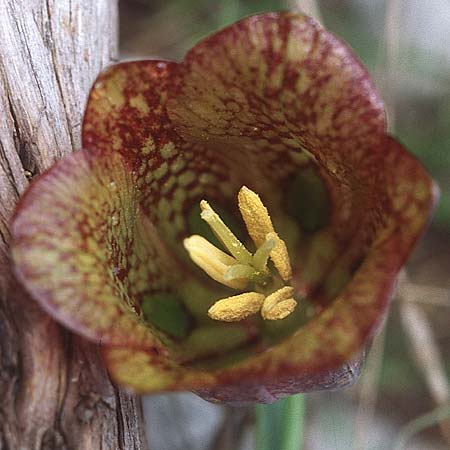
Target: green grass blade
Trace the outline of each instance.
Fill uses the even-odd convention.
[[[292,396],[270,405],[256,405],[256,412],[257,424],[256,429],[256,450],[302,450],[303,446],[304,422],[304,415],[305,409],[304,396],[300,394]]]

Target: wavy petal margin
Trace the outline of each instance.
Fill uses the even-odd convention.
[[[162,347],[139,316],[139,307],[132,295],[124,275],[133,265],[141,271],[146,270],[145,260],[149,256],[135,241],[137,221],[139,215],[137,190],[125,160],[118,153],[105,156],[98,153],[77,152],[56,164],[33,183],[21,200],[12,222],[13,245],[12,252],[17,273],[21,281],[47,312],[75,332],[100,343],[112,345],[122,344],[151,350]],[[132,265],[131,256],[135,258]]]
[[[141,393],[168,390],[193,390],[206,398],[230,402],[256,401],[269,402],[290,393],[342,386],[355,379],[360,367],[359,354],[382,320],[394,288],[396,275],[425,227],[436,198],[436,188],[420,164],[385,132],[383,107],[368,74],[348,47],[306,16],[286,13],[267,13],[245,19],[198,43],[180,64],[158,61],[122,63],[102,73],[91,91],[83,126],[83,150],[58,163],[32,185],[22,200],[13,221],[13,253],[18,274],[27,288],[49,313],[76,332],[103,344],[103,354],[113,379]],[[289,182],[303,170],[313,170],[324,183],[331,207],[329,222],[316,234],[294,233],[290,243],[299,246],[300,260],[305,267],[296,271],[297,290],[312,293],[312,301],[320,301],[320,286],[342,272],[350,281],[309,322],[281,343],[259,354],[220,369],[200,369],[177,363],[142,318],[139,299],[149,290],[167,288],[178,266],[170,249],[182,256],[180,238],[189,233],[187,219],[189,207],[201,197],[232,199],[241,185],[248,185],[266,197],[277,228],[293,221],[285,212],[284,198]]]

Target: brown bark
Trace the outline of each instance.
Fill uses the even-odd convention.
[[[0,284],[0,450],[29,450],[142,449],[146,447],[142,421],[140,400],[111,384],[99,357],[97,347],[65,331],[39,308],[14,279],[8,255],[9,236],[8,223],[18,200],[31,178],[49,167],[53,162],[79,147],[81,117],[89,87],[99,70],[113,59],[117,45],[117,1],[111,0],[0,0]]]

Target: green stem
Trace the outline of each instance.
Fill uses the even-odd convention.
[[[256,412],[257,424],[256,429],[256,450],[302,450],[303,446],[304,420],[305,407],[304,396],[301,394],[289,397],[271,405],[256,405]]]
[[[285,404],[283,410],[283,414],[281,449],[286,450],[301,450],[303,446],[304,434],[304,423],[305,403],[303,394],[293,396],[289,397],[285,400]]]
[[[274,434],[271,429],[271,425],[273,413],[270,409],[276,405],[257,405],[255,409],[256,413],[256,450],[271,450],[272,443],[272,439]]]

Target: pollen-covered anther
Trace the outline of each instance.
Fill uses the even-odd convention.
[[[250,236],[255,243],[256,247],[260,247],[266,240],[267,233],[274,232],[273,224],[267,209],[262,202],[258,194],[257,194],[245,186],[243,186],[238,193],[238,206]]]
[[[263,294],[252,292],[248,292],[238,295],[229,297],[218,301],[209,309],[208,314],[212,319],[228,322],[240,321],[256,313],[260,310],[265,298]]]
[[[236,259],[220,250],[203,237],[198,235],[194,235],[184,239],[183,244],[188,252],[191,259],[213,279],[229,287],[236,289],[243,289],[248,285],[248,280],[235,277],[226,276],[227,272],[229,268],[239,264]]]
[[[292,272],[289,255],[286,244],[278,235],[275,231],[269,214],[267,209],[260,199],[259,195],[254,192],[245,186],[243,186],[238,193],[238,205],[249,234],[258,249],[261,246],[269,239],[274,240],[274,245],[270,255],[275,267],[284,281],[288,281],[292,276]]]
[[[285,241],[280,238],[275,232],[271,232],[267,234],[266,239],[274,241],[274,246],[270,254],[270,258],[271,258],[273,262],[275,267],[283,280],[286,281],[290,280],[292,277],[292,270],[289,256],[287,248]]]
[[[265,298],[261,310],[261,314],[264,320],[280,320],[286,317],[293,312],[297,304],[296,300],[293,297],[294,292],[293,288],[289,286],[284,287],[279,289],[270,295]]]

